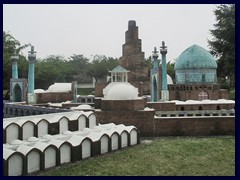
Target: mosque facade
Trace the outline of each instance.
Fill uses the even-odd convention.
[[[226,89],[221,89],[219,84],[217,82],[217,65],[216,61],[212,55],[208,51],[201,47],[197,45],[192,45],[180,54],[176,61],[174,68],[175,72],[175,84],[169,85],[168,86],[170,96],[170,100],[179,100],[183,101],[190,100],[201,100],[208,99],[212,100],[223,99],[228,99],[228,93]]]

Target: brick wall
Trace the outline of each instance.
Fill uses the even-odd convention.
[[[176,110],[178,111],[185,110],[183,111],[194,110],[217,110],[226,109],[228,110],[233,109],[235,108],[235,104],[231,103],[227,104],[188,104],[180,105],[176,105]]]
[[[95,85],[95,97],[103,97],[103,90],[108,84],[108,82],[96,82]]]
[[[130,111],[143,110],[145,106],[145,100],[141,99],[131,100],[123,100],[125,101],[119,100],[103,100],[102,98],[101,103],[101,108],[104,112],[104,110],[109,111],[120,111],[118,110],[125,111]]]
[[[212,135],[223,135],[234,134],[235,132],[235,117],[201,117],[195,118],[189,117],[185,117],[183,118],[161,118],[155,119],[155,136],[177,136],[181,135],[188,136],[193,136]]]
[[[61,93],[36,93],[37,104],[46,103],[50,102],[53,103],[59,103],[67,101],[72,101],[73,99],[73,93],[71,92],[69,93],[63,92]]]
[[[133,125],[139,130],[140,134],[140,136],[152,136],[153,134],[153,127],[154,121],[153,123],[155,111],[95,111],[96,119],[97,119],[97,123],[102,123],[100,124],[108,123],[123,124],[127,126],[132,125]]]
[[[157,111],[175,111],[176,109],[176,104],[173,102],[161,102],[163,103],[157,102],[148,102],[146,106],[150,108],[152,108],[156,110]]]
[[[197,118],[191,117],[182,117],[174,118],[176,117],[162,118],[154,118],[155,111],[96,111],[95,114],[97,118],[97,123],[110,123],[112,122],[116,124],[133,125],[139,130],[141,137],[148,136],[183,136],[181,135],[190,136],[215,135],[227,135],[235,133],[235,116],[229,117],[196,117]]]

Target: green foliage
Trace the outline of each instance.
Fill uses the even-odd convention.
[[[235,4],[231,4],[227,5],[226,4],[222,5],[219,5],[215,11],[214,11],[216,18],[217,23],[215,24],[214,25],[215,29],[209,31],[213,35],[213,40],[208,40],[208,43],[210,47],[211,52],[218,60],[218,69],[217,73],[219,78],[223,78],[223,80],[226,76],[230,77],[231,84],[235,87]]]
[[[134,147],[129,148],[99,156],[90,158],[87,160],[82,160],[78,162],[69,164],[44,172],[37,174],[41,176],[118,176],[235,176],[235,136],[218,136],[216,137],[205,137],[201,138],[189,137],[164,137],[156,138],[150,143],[142,143]]]
[[[118,65],[118,59],[115,59],[113,58],[100,55],[95,55],[91,64],[89,70],[87,74],[95,78],[96,82],[100,79],[106,78],[110,70],[111,70]]]

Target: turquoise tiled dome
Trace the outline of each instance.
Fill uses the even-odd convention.
[[[193,69],[217,69],[217,64],[213,56],[205,49],[197,45],[192,45],[184,51],[181,54],[176,61],[174,69],[176,70]]]

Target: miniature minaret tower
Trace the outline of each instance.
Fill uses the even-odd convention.
[[[155,46],[152,57],[153,59],[153,63],[152,61],[153,67],[151,71],[151,102],[157,102],[159,99],[159,68],[158,53],[157,49]]]
[[[28,58],[29,62],[28,77],[28,104],[35,104],[36,100],[34,92],[34,66],[36,59],[36,52],[34,50],[34,46],[31,46],[31,51],[29,51]]]
[[[17,65],[19,58],[19,57],[16,51],[16,49],[14,53],[12,57],[11,55],[12,65],[12,79],[18,79],[18,63]]]
[[[167,46],[165,46],[165,42],[163,40],[162,42],[162,46],[160,48],[160,52],[162,56],[162,85],[161,96],[161,100],[166,101],[170,100],[169,99],[169,93],[167,85],[167,75],[166,62]]]

